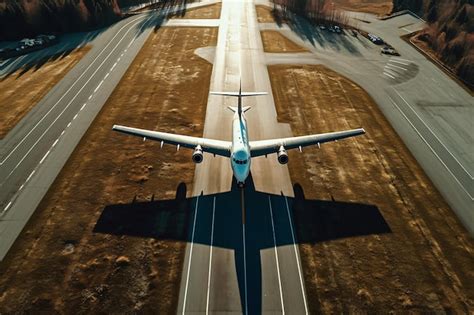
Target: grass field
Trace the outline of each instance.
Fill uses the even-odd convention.
[[[36,66],[30,68],[25,67],[21,68],[7,76],[0,79],[0,139],[4,138],[9,131],[53,88],[81,59],[89,51],[90,46],[74,50],[68,54],[51,57],[38,62]]]

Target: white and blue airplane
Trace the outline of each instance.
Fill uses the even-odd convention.
[[[213,95],[238,97],[238,107],[227,107],[234,112],[232,127],[233,128],[232,141],[226,141],[173,134],[129,127],[118,125],[113,125],[113,130],[127,134],[136,136],[161,142],[162,147],[164,143],[169,144],[176,145],[178,149],[182,147],[193,149],[192,160],[196,163],[201,163],[204,158],[203,152],[230,158],[231,166],[235,178],[239,186],[243,187],[250,172],[251,158],[277,153],[277,161],[281,164],[288,164],[288,155],[287,150],[298,148],[301,151],[303,147],[324,143],[364,134],[365,130],[362,128],[350,130],[294,137],[253,141],[249,141],[245,114],[251,107],[242,107],[242,97],[266,95],[266,92],[242,92],[240,88],[238,92],[209,92]]]

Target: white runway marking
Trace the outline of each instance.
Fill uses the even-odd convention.
[[[389,61],[393,62],[405,65],[409,65],[409,63],[404,62],[397,60],[392,59],[392,60]]]
[[[388,64],[384,67],[391,67],[403,70],[404,71],[408,71],[407,69],[400,66],[395,65],[388,63],[390,64]]]
[[[36,171],[37,170],[33,170],[28,177],[25,182],[25,183],[29,181],[32,177]]]
[[[282,314],[285,314],[285,310],[283,296],[281,279],[279,261],[277,247],[276,236],[274,223],[272,206],[271,202],[271,198],[272,197],[268,196],[269,207],[271,220],[272,229],[274,245],[275,258],[276,262],[278,280],[279,286],[280,296],[281,300]]]
[[[395,79],[395,77],[388,73],[384,71],[383,74],[393,79]]]
[[[403,111],[394,100],[390,97],[391,102],[396,106],[399,111],[404,117],[412,127],[422,140],[429,148],[436,157],[441,163],[448,171],[452,175],[455,180],[461,187],[465,193],[469,196],[471,200],[474,200],[473,196],[470,194],[455,175],[444,162],[441,158],[432,147],[429,143],[422,135],[412,122],[409,119]],[[427,128],[431,133],[454,159],[458,163],[468,176],[472,177],[467,171],[464,167],[439,139],[428,126],[414,110],[409,104],[399,93],[395,88],[394,90],[399,96],[408,106],[420,120]]]
[[[199,199],[199,195],[196,200],[196,204],[194,214],[194,219],[192,232],[190,249],[189,260],[188,264],[186,280],[184,296],[182,314],[184,315],[185,314],[187,295],[189,283],[190,271],[192,259],[193,248],[194,242],[194,238],[196,225],[196,221],[198,212]]]
[[[67,128],[69,128],[71,126],[71,122],[69,122],[66,127]]]
[[[211,277],[212,265],[213,245],[214,233],[215,209],[216,197],[214,197],[213,200],[213,210],[211,228],[211,240],[210,245],[209,264],[208,275],[207,292],[206,313],[207,314],[209,314],[209,310],[210,292]]]
[[[73,120],[75,120],[77,118],[78,114],[75,114],[74,118],[73,116]]]
[[[82,111],[84,109],[87,103],[85,103],[81,106],[80,111]]]
[[[3,211],[4,212],[5,212],[9,209],[12,204],[12,201],[10,201],[6,206]]]
[[[42,158],[39,163],[40,164],[42,164],[49,154],[50,152],[50,150],[48,150],[44,156]]]
[[[55,147],[59,140],[59,138],[57,138],[53,144],[52,147]]]
[[[308,311],[307,304],[304,287],[301,270],[299,257],[298,250],[296,246],[296,240],[294,235],[293,224],[291,219],[289,207],[287,198],[285,195],[285,200],[287,211],[288,219],[289,221],[292,238],[293,243],[294,247],[294,251],[297,263],[301,289],[302,294],[304,303],[305,310],[305,314],[309,314]]]
[[[105,81],[102,80],[96,88],[95,88],[94,92],[95,94],[103,83]]]

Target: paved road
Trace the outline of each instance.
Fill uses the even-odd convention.
[[[182,276],[178,313],[245,313],[249,314],[280,313],[307,314],[307,305],[298,249],[292,223],[291,202],[293,191],[287,167],[279,164],[274,156],[252,160],[252,182],[247,184],[244,193],[235,187],[231,189],[232,173],[228,159],[206,155],[203,163],[197,166],[193,188],[195,197],[190,233],[191,241],[187,247]],[[252,109],[247,114],[250,138],[255,140],[291,135],[289,127],[278,123],[256,17],[255,5],[252,0],[223,0],[217,47],[215,51],[211,90],[224,91],[237,91],[241,79],[243,91],[262,91],[271,92],[269,96],[244,100],[245,105],[251,105]],[[235,99],[210,96],[207,107],[204,131],[204,137],[231,140],[231,124],[232,114],[226,107],[235,104]],[[212,57],[213,51],[200,49],[197,53]]]
[[[163,13],[150,12],[125,19],[105,30],[94,33],[95,38],[89,43],[94,47],[0,142],[0,260],[2,260],[74,149],[142,46],[154,26],[163,21]],[[187,6],[188,8],[210,4],[214,1],[207,1]],[[11,62],[6,67],[14,67],[19,62]]]
[[[299,63],[322,64],[342,74],[362,86],[374,99],[397,132],[430,178],[470,232],[474,234],[474,154],[474,127],[472,123],[474,119],[474,98],[447,75],[410,45],[399,37],[424,26],[422,21],[408,14],[385,20],[379,20],[369,14],[351,13],[352,18],[369,21],[370,23],[359,22],[358,27],[380,36],[394,47],[401,53],[401,57],[391,57],[380,54],[380,48],[361,36],[356,38],[348,34],[342,36],[317,29],[300,19],[292,25],[280,27],[273,23],[260,24],[261,29],[271,29],[280,31],[285,36],[308,49],[313,56],[297,54],[267,54],[267,64],[279,63],[292,64]]]

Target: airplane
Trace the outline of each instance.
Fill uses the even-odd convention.
[[[264,140],[251,141],[249,140],[245,113],[251,108],[250,106],[242,107],[242,98],[246,97],[267,95],[267,92],[242,92],[241,87],[238,92],[210,92],[211,95],[238,97],[238,102],[237,107],[230,106],[228,107],[234,114],[232,124],[232,141],[226,141],[181,135],[155,131],[135,128],[118,125],[114,125],[112,129],[119,132],[135,136],[142,137],[144,141],[150,139],[161,142],[161,148],[164,143],[169,144],[176,145],[178,150],[182,147],[193,149],[192,160],[197,164],[201,163],[204,158],[204,152],[225,157],[230,158],[231,166],[235,178],[239,187],[243,188],[246,180],[250,172],[251,158],[277,153],[277,161],[281,164],[287,164],[289,160],[287,150],[298,148],[301,152],[303,147],[314,145],[319,145],[326,142],[335,141],[346,138],[361,135],[366,132],[363,128],[334,132],[293,137]]]

